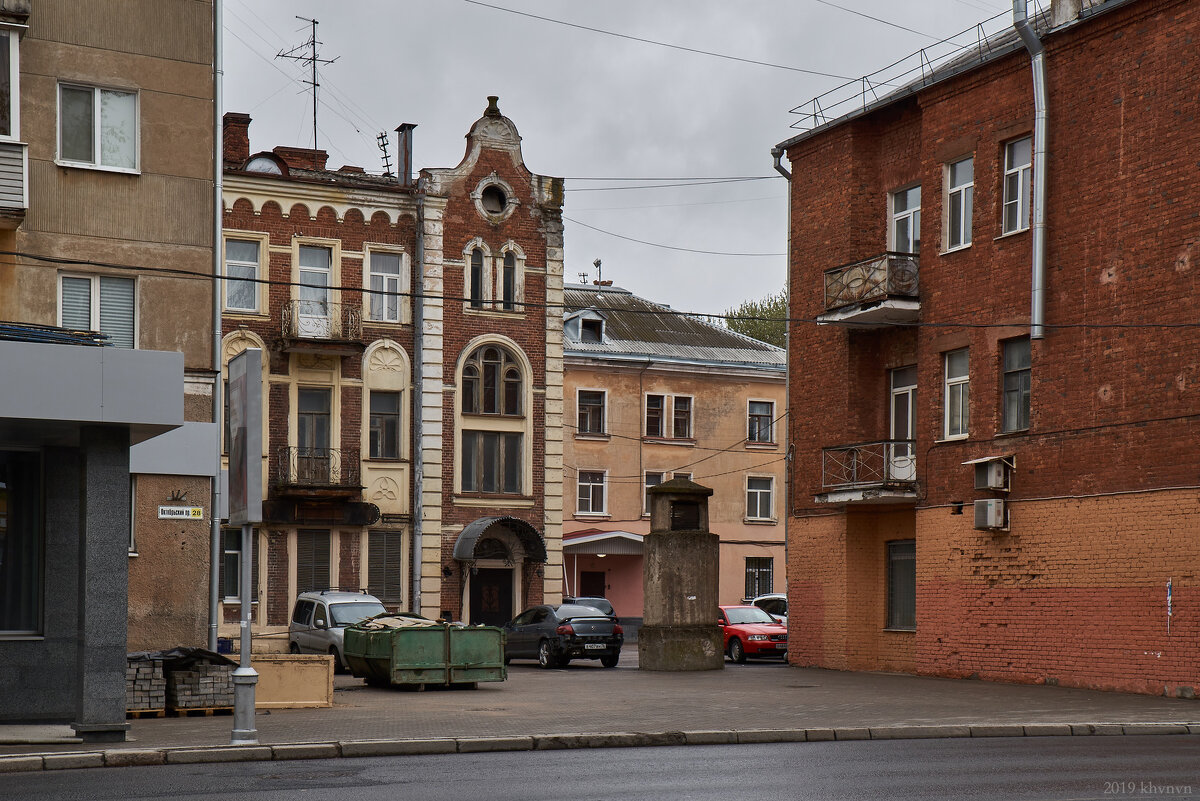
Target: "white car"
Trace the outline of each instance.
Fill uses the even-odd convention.
[[[786,625],[788,614],[788,600],[786,594],[782,593],[772,593],[762,595],[752,599],[751,603],[769,613],[773,618]]]
[[[294,654],[308,653],[329,654],[335,656],[335,670],[348,670],[344,655],[344,633],[346,627],[387,611],[380,600],[370,594],[328,590],[300,593],[294,607],[289,626],[289,651]]]

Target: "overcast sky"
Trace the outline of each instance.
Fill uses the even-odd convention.
[[[533,172],[566,178],[566,281],[597,278],[592,262],[602,259],[604,279],[680,310],[715,313],[781,289],[785,274],[786,185],[773,169],[769,148],[797,133],[791,109],[854,78],[873,72],[925,47],[970,28],[1011,8],[1010,0],[575,0],[336,0],[224,0],[224,110],[249,113],[252,151],[312,144],[312,105],[306,64],[274,57],[308,40],[310,29],[297,15],[319,20],[320,58],[337,60],[319,66],[318,146],[329,151],[331,168],[347,164],[383,171],[376,136],[404,122],[415,123],[414,167],[455,167],[464,156],[466,132],[493,94],[522,135],[525,163]],[[652,188],[655,178],[760,177],[768,179]],[[668,47],[621,37],[633,37],[676,46]],[[692,253],[653,245],[716,252]]]

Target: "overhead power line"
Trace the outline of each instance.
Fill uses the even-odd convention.
[[[95,260],[55,257],[21,251],[0,250],[0,255],[22,258],[47,265],[86,266],[162,275],[183,279],[208,282],[221,281],[237,281],[272,286],[302,287],[368,295],[380,295],[459,302],[465,300],[460,296],[447,296],[433,293],[389,292],[358,286],[309,284],[304,282],[257,278],[230,278],[205,272],[199,273],[178,268],[122,264]],[[773,317],[685,311],[656,306],[652,309],[621,309],[622,314],[684,317],[702,321],[741,320],[852,327],[853,323],[802,317]],[[1043,327],[1049,330],[1200,330],[1200,321],[1187,322],[1087,323],[1044,323]],[[877,322],[878,327],[905,329],[935,328],[940,329],[1010,329],[1027,323],[1009,321],[1001,322],[928,321],[914,322]],[[568,312],[583,311],[591,305],[519,301],[515,305],[521,309],[560,309]]]
[[[901,30],[927,38],[936,42],[938,38],[920,31],[870,15],[860,11],[826,0],[813,0],[816,2],[839,10]]]
[[[840,80],[854,80],[849,77],[831,73],[761,61],[658,41],[565,21],[474,0],[462,0],[470,4],[512,14],[582,30],[651,45],[738,62],[801,73],[821,77],[834,78]]]
[[[779,257],[786,256],[786,253],[753,253],[725,252],[707,250],[682,247],[651,242],[619,234],[589,225],[564,215],[563,219],[587,229],[623,240],[658,248],[675,251],[709,255],[714,255],[736,257]]]

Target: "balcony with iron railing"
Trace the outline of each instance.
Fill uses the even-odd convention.
[[[356,305],[313,300],[290,300],[282,309],[282,336],[288,344],[286,349],[298,351],[309,350],[320,352],[344,352],[349,345],[349,352],[362,349],[362,309]]]
[[[917,320],[920,308],[918,297],[919,282],[918,257],[910,253],[887,252],[871,258],[824,271],[824,307],[826,312],[818,317],[818,322],[839,324],[843,326],[869,328],[895,324],[913,323]]]
[[[361,461],[358,449],[342,449],[283,446],[278,449],[272,477],[272,485],[277,495],[304,495],[318,497],[351,497],[361,494]]]
[[[884,440],[822,448],[822,495],[817,496],[818,502],[841,503],[903,503],[915,501],[917,484],[916,475],[915,440]]]

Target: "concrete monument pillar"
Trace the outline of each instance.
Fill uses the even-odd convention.
[[[708,499],[714,491],[685,479],[675,479],[650,488],[651,531],[644,539],[644,621],[638,636],[640,670],[689,671],[723,669],[722,635],[717,624],[718,598],[719,537],[708,530]]]

